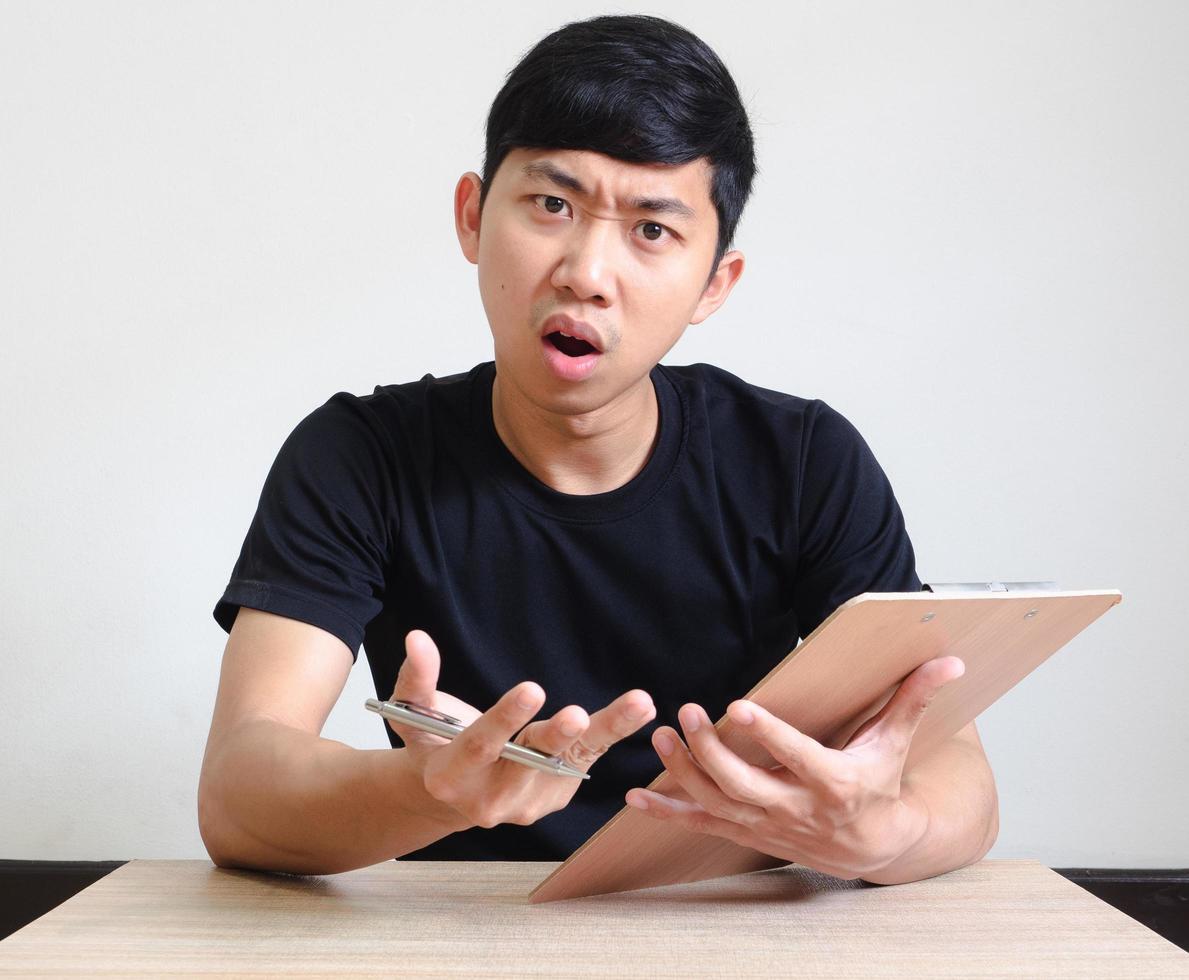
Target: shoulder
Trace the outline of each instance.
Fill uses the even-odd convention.
[[[466,410],[473,377],[480,367],[467,372],[441,377],[428,374],[416,381],[379,385],[369,394],[357,394],[347,391],[338,391],[300,421],[289,440],[320,447],[325,451],[342,453],[354,447],[377,446],[392,452],[407,445],[419,430],[462,418]]]
[[[455,407],[464,408],[477,375],[485,366],[481,364],[468,371],[439,377],[427,373],[416,381],[378,385],[368,395],[353,395],[343,392],[337,393],[330,401],[339,400],[343,405],[385,421],[429,411],[446,411]]]
[[[787,444],[791,438],[803,449],[812,440],[833,443],[859,438],[857,431],[843,415],[822,400],[755,385],[718,366],[702,363],[681,366],[661,365],[662,371],[682,393],[687,403],[704,412],[714,426],[742,427],[749,431],[767,430]]]
[[[444,403],[467,396],[477,376],[489,364],[479,364],[467,371],[439,377],[429,373],[414,381],[376,386],[371,394],[358,397],[360,401],[378,411],[382,411],[387,405],[406,410],[416,409],[434,403]]]
[[[737,410],[748,410],[785,419],[799,418],[812,419],[822,411],[833,412],[822,401],[753,384],[718,366],[704,363],[697,363],[689,365],[659,365],[660,370],[686,395],[694,397],[714,406],[732,406]]]

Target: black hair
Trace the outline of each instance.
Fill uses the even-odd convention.
[[[488,114],[480,210],[503,158],[515,148],[592,150],[627,162],[683,164],[706,156],[712,170],[710,197],[718,215],[718,243],[711,274],[731,243],[756,171],[753,140],[748,118],[733,78],[713,50],[689,30],[669,21],[648,15],[601,16],[565,25],[536,44],[509,73]]]

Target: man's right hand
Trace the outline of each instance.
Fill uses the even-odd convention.
[[[437,689],[440,666],[439,650],[426,632],[414,629],[406,637],[406,658],[399,671],[392,698],[420,704],[459,718],[468,728],[452,741],[387,719],[389,724],[400,735],[430,797],[445,808],[455,831],[475,826],[490,828],[502,823],[527,825],[566,806],[582,781],[574,777],[557,776],[499,758],[504,743],[510,740],[560,758],[584,772],[612,745],[643,727],[657,715],[650,696],[642,690],[629,691],[591,716],[577,704],[564,707],[548,719],[530,723],[545,701],[544,689],[528,680],[510,689],[485,713]]]

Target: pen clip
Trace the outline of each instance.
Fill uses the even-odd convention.
[[[463,722],[458,718],[429,707],[413,702],[401,700],[392,700],[388,703],[404,708],[414,713],[449,724],[462,726]]]

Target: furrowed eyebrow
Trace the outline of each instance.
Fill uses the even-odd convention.
[[[561,187],[585,196],[590,194],[577,178],[565,172],[548,162],[531,162],[522,167],[522,174],[531,178],[543,178]]]
[[[551,182],[555,185],[583,196],[591,196],[579,179],[564,171],[548,161],[528,162],[522,169],[522,175],[532,178],[542,178]],[[686,220],[695,220],[696,211],[677,198],[666,198],[638,197],[630,199],[626,202],[631,209],[658,214],[670,215]]]

